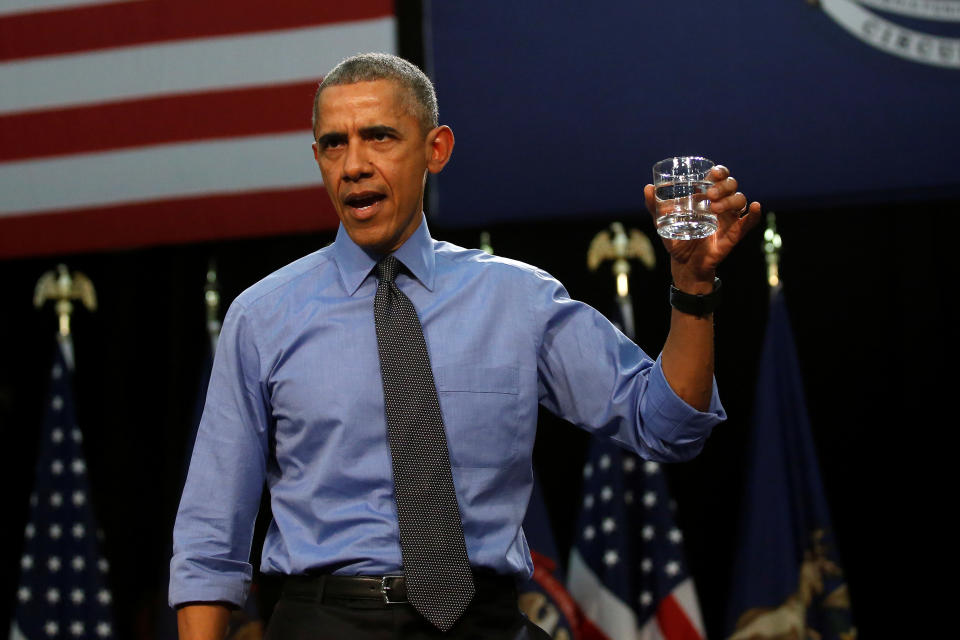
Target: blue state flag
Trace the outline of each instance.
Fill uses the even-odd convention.
[[[61,339],[55,350],[41,432],[41,441],[22,556],[20,560],[20,578],[16,596],[16,608],[10,631],[10,640],[32,640],[66,638],[78,640],[108,640],[116,635],[111,607],[112,595],[107,585],[108,562],[101,553],[99,532],[91,504],[87,469],[82,446],[82,434],[76,422],[72,386],[71,347],[68,339]]]
[[[208,318],[206,327],[209,339],[204,350],[199,382],[195,399],[193,417],[185,448],[180,485],[181,491],[185,483],[203,412],[221,327],[218,310],[214,308],[213,312]],[[258,585],[254,582],[249,596],[242,608],[231,610],[225,640],[258,640],[263,637],[264,625],[260,619],[257,595],[259,590]],[[169,606],[167,597],[165,597],[159,602],[154,624],[154,636],[161,640],[177,638],[177,612]],[[169,586],[169,563],[162,575],[159,591],[166,594]],[[166,550],[167,557],[172,557],[172,537]],[[207,291],[211,290],[209,284]]]
[[[534,566],[534,575],[518,588],[520,609],[536,624],[556,640],[581,640],[578,623],[580,615],[576,605],[564,586],[563,570],[559,565],[556,545],[539,482],[535,476],[533,491],[523,524],[523,530],[529,546]]]
[[[180,481],[180,494],[186,479],[189,465],[196,439],[212,369],[212,365],[216,343],[212,341],[204,350],[199,382],[194,403],[193,417],[184,452]],[[154,637],[158,640],[173,640],[178,637],[177,612],[169,606],[167,594],[169,583],[169,563],[167,563],[157,585],[157,593],[163,595],[155,601],[154,622]],[[172,545],[172,536],[167,541],[164,555],[168,558],[173,556]]]
[[[747,480],[728,620],[728,640],[760,638],[794,638],[851,639],[856,637],[846,583],[839,561],[805,405],[802,381],[786,306],[779,288],[772,292],[767,329],[758,376],[754,421]]]

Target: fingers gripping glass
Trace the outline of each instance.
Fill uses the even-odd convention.
[[[653,167],[653,176],[656,200],[656,225],[658,234],[664,238],[687,240],[707,237],[717,231],[717,217],[710,209],[711,202],[706,192],[715,183],[708,177],[715,164],[707,158],[694,156],[672,157],[658,162]]]

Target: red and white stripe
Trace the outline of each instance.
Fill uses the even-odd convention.
[[[604,584],[592,570],[575,548],[571,553],[568,574],[568,589],[580,607],[584,615],[611,640],[704,640],[705,632],[692,579],[687,578],[665,598],[660,603],[655,614],[641,625],[634,610]]]
[[[310,111],[317,78],[343,58],[361,51],[396,51],[394,4],[387,0],[354,0],[348,3],[240,0],[0,0],[0,258],[330,228],[337,222],[311,155]]]

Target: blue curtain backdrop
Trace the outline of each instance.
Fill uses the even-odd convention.
[[[940,197],[960,185],[960,176],[947,154],[960,140],[956,117],[960,96],[960,21],[949,15],[921,18],[891,14],[852,0],[824,0],[822,5],[802,0],[669,3],[614,0],[599,4],[572,2],[432,2],[426,10],[428,67],[437,86],[442,122],[451,125],[457,138],[453,160],[435,182],[431,211],[445,226],[643,211],[641,190],[655,161],[678,154],[704,155],[731,167],[748,195],[771,207],[831,205]],[[898,44],[946,66],[910,60],[878,48]],[[848,20],[850,31],[826,9],[860,12]],[[870,0],[869,4],[898,4],[883,0]]]

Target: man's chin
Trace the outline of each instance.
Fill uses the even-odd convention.
[[[393,228],[389,221],[373,219],[362,221],[348,216],[341,216],[345,228],[352,241],[366,251],[381,254],[387,254],[399,248],[413,233],[419,225],[419,218],[416,225],[409,225],[399,229]]]
[[[354,243],[366,251],[381,254],[388,253],[391,249],[392,242],[393,238],[387,236],[380,230],[374,227],[362,227],[347,228],[347,231]]]

